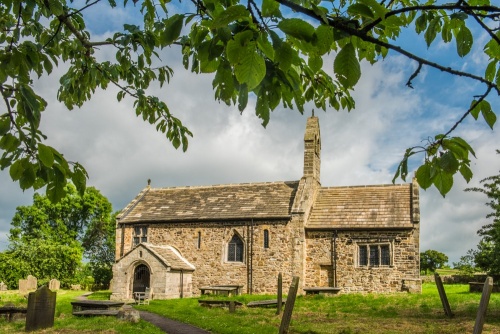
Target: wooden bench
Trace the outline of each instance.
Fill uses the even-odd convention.
[[[273,307],[277,306],[278,300],[276,299],[272,299],[274,300],[267,300],[253,301],[248,303],[247,306],[248,307],[264,307],[273,306]],[[283,306],[286,302],[286,300],[282,300],[282,304]]]
[[[335,287],[311,287],[307,288],[303,288],[303,289],[306,293],[306,295],[313,294],[338,294],[342,289],[343,288]]]
[[[200,306],[207,307],[228,307],[230,312],[234,312],[237,307],[240,307],[244,304],[238,301],[226,300],[217,300],[199,299],[198,302]]]
[[[242,286],[232,285],[219,285],[217,286],[210,286],[200,287],[200,290],[202,295],[206,294],[207,291],[212,291],[214,294],[219,295],[225,295],[230,296],[231,294],[236,295],[240,295]]]
[[[151,298],[150,288],[146,288],[145,292],[134,292],[134,299],[138,305],[145,304],[143,305],[148,304],[149,306],[150,296]]]
[[[27,312],[27,308],[18,307],[12,306],[2,306],[4,307],[0,307],[0,315],[6,315],[6,317],[7,321],[11,321],[13,320],[13,316],[17,314],[26,314]]]
[[[72,306],[72,313],[91,310],[117,310],[124,305],[124,302],[117,301],[101,300],[80,300],[71,302]]]

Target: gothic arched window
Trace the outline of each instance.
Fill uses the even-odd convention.
[[[243,256],[244,246],[243,242],[239,236],[235,234],[234,234],[232,238],[228,244],[227,260],[230,262],[243,262]]]

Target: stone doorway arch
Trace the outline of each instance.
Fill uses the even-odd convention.
[[[144,264],[139,264],[134,270],[133,283],[133,287],[132,291],[133,293],[138,292],[145,292],[146,288],[150,288],[150,277],[151,275],[149,267]]]

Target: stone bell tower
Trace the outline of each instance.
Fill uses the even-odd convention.
[[[307,119],[306,128],[304,138],[304,167],[303,176],[307,178],[312,177],[316,182],[320,183],[320,169],[321,161],[320,157],[321,153],[321,147],[320,130],[318,117],[312,116]]]

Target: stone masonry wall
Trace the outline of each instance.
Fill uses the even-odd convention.
[[[259,294],[276,293],[278,273],[282,272],[284,287],[290,283],[292,278],[291,257],[294,239],[291,235],[289,224],[283,221],[279,222],[271,221],[267,222],[260,222],[252,227],[250,222],[216,223],[152,224],[148,226],[148,242],[155,245],[170,245],[178,249],[183,256],[196,267],[192,277],[192,290],[194,294],[200,294],[199,287],[210,285],[242,285],[245,294],[248,290],[248,271],[249,259],[248,252],[251,247],[253,252],[251,265],[253,269],[252,280],[252,291]],[[236,232],[244,243],[244,262],[227,262],[227,244]],[[124,255],[132,248],[132,239],[133,227],[127,226],[124,231],[125,232]],[[265,228],[269,231],[269,248],[264,248],[264,242],[263,238]],[[198,236],[202,238],[198,249]],[[253,235],[253,246],[252,241],[249,235]]]
[[[339,232],[336,241],[337,262],[336,267],[337,286],[342,288],[342,293],[359,292],[375,292],[382,293],[403,291],[421,292],[421,283],[419,273],[418,229],[410,231],[350,232]],[[306,263],[305,282],[304,286],[311,287],[333,286],[332,257],[332,250],[333,244],[331,231],[307,231],[306,236]],[[358,267],[358,244],[376,243],[391,244],[392,266],[368,267]]]

